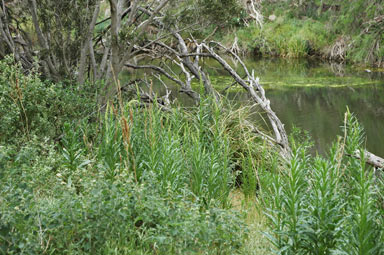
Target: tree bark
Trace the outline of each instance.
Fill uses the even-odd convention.
[[[78,72],[78,76],[77,79],[79,84],[83,84],[85,80],[85,73],[88,53],[89,53],[91,60],[94,79],[96,78],[95,68],[94,63],[94,55],[92,43],[93,34],[98,15],[99,15],[100,8],[100,4],[101,0],[99,0],[96,5],[94,10],[93,13],[92,19],[88,29],[87,34],[82,44],[82,47],[80,57]]]
[[[43,54],[43,58],[46,63],[50,73],[52,77],[56,77],[57,73],[57,72],[52,59],[49,53],[49,46],[47,41],[42,32],[38,21],[37,10],[37,5],[35,0],[29,0],[29,5],[32,18],[32,22],[33,22],[36,34],[37,35],[40,46],[44,51],[47,51]]]
[[[124,1],[122,0],[109,0],[111,12],[111,27],[110,31],[111,35],[111,64],[112,68],[115,78],[117,78],[117,77],[120,72],[122,67],[121,68],[120,62],[121,54],[119,40],[119,35],[121,24],[121,20],[123,12],[123,5]]]

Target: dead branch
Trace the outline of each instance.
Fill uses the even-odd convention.
[[[201,79],[204,85],[207,94],[215,94],[208,77],[200,66],[199,61],[199,57],[209,57],[214,59],[233,77],[235,81],[247,91],[254,102],[261,107],[264,112],[266,113],[274,133],[274,138],[266,135],[256,129],[254,129],[257,134],[269,142],[280,146],[282,156],[288,160],[291,156],[291,150],[289,145],[288,136],[282,123],[270,106],[270,101],[266,98],[264,90],[259,82],[259,78],[254,76],[254,71],[249,71],[239,56],[231,50],[216,42],[211,42],[212,45],[218,46],[233,57],[241,66],[245,73],[245,77],[240,77],[237,71],[233,68],[208,44],[204,42],[200,43],[193,39],[189,39],[196,45],[195,49],[196,53],[191,53],[186,45],[185,40],[179,33],[174,32],[173,35],[178,41],[178,45],[177,49],[162,42],[155,43],[166,50],[164,56],[171,60],[173,56],[173,63],[180,67],[185,76],[186,80],[182,81],[169,73],[161,67],[148,65],[142,66],[127,64],[126,66],[138,69],[143,68],[151,69],[161,73],[171,80],[180,85],[182,89],[188,88],[187,92],[191,91],[191,80],[194,78]],[[199,97],[194,96],[195,100]],[[193,56],[193,62],[191,59]]]
[[[384,169],[384,159],[366,150],[364,152],[364,159],[366,163],[376,168]],[[360,159],[361,159],[361,154],[360,150],[356,150],[353,155],[355,158]]]
[[[280,145],[281,150],[281,154],[284,158],[289,159],[292,153],[289,144],[288,137],[283,124],[277,116],[270,106],[270,101],[266,98],[264,89],[262,87],[259,82],[259,78],[254,76],[254,70],[251,74],[243,62],[238,55],[235,54],[231,51],[220,44],[213,42],[223,48],[233,56],[240,63],[244,70],[246,74],[247,78],[246,80],[240,77],[238,73],[220,56],[214,51],[214,49],[206,44],[202,44],[205,49],[211,54],[214,59],[220,63],[223,67],[235,80],[241,86],[248,92],[254,102],[261,107],[264,112],[266,113],[270,123],[274,132],[275,138],[276,143]]]
[[[162,74],[163,75],[169,79],[176,83],[181,87],[180,92],[185,93],[191,97],[196,101],[200,101],[200,97],[198,93],[192,90],[192,89],[189,84],[182,81],[174,76],[170,74],[164,69],[158,66],[150,65],[136,65],[128,63],[127,62],[124,66],[136,69],[150,69]]]
[[[251,0],[247,1],[247,9],[250,17],[255,20],[258,25],[262,28],[263,24],[263,17],[260,11],[260,5],[258,2],[257,4],[255,0]]]
[[[170,105],[171,107],[171,102],[170,98],[171,92],[166,85],[161,79],[159,76],[155,76],[160,82],[165,87],[166,91],[165,95],[159,97],[153,90],[152,88],[153,84],[151,79],[151,81],[148,81],[145,77],[144,81],[143,79],[136,80],[131,82],[126,86],[136,85],[138,81],[139,82],[142,83],[146,85],[149,91],[145,91],[139,87],[133,86],[135,87],[129,88],[129,89],[134,92],[135,95],[139,98],[140,98],[139,107],[145,107],[148,105],[152,105],[156,103],[159,108],[163,111],[165,111],[170,112],[171,110]]]

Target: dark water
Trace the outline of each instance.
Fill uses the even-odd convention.
[[[338,135],[342,135],[341,126],[343,125],[344,115],[348,106],[351,112],[356,114],[366,133],[366,146],[368,150],[384,158],[384,70],[374,70],[370,73],[362,69],[327,63],[316,63],[300,60],[293,61],[275,60],[259,60],[257,61],[248,61],[248,66],[253,68],[260,78],[266,89],[266,95],[271,101],[272,108],[285,125],[288,132],[291,132],[294,125],[308,131],[314,142],[316,150],[322,154],[326,151]],[[238,100],[243,100],[247,97],[240,92],[231,91],[231,95]]]
[[[348,105],[351,112],[355,113],[365,130],[367,138],[366,145],[369,151],[384,157],[384,85],[359,88],[304,88],[293,88],[285,91],[273,90],[268,91],[268,96],[274,109],[280,118],[286,126],[289,133],[293,124],[309,132],[315,143],[319,152],[323,153],[326,148],[334,141],[337,135],[342,135],[340,126],[343,125],[344,114]]]

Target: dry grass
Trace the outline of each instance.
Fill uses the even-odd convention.
[[[246,241],[244,246],[241,251],[241,254],[250,255],[264,255],[273,254],[271,250],[272,246],[269,241],[263,233],[268,230],[266,217],[263,214],[261,207],[261,201],[259,201],[257,197],[251,198],[246,198],[240,190],[236,190],[231,192],[230,196],[230,200],[232,204],[233,208],[245,213],[246,213],[246,222],[248,226],[249,230],[248,237]]]

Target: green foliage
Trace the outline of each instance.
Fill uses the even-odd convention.
[[[110,106],[105,114],[103,125],[101,129],[101,134],[97,139],[98,146],[96,157],[98,166],[109,180],[128,170],[138,182],[144,182],[148,179],[154,178],[158,180],[159,184],[164,192],[169,189],[178,190],[187,185],[202,204],[207,206],[218,202],[223,205],[228,205],[228,195],[233,181],[230,161],[231,157],[231,151],[228,140],[220,124],[219,110],[210,98],[201,103],[199,108],[189,113],[184,114],[179,110],[175,110],[171,113],[165,114],[158,108],[151,108],[144,111],[134,110],[128,106],[122,116],[114,107]]]
[[[212,23],[216,25],[223,26],[228,25],[232,23],[234,24],[238,23],[240,18],[242,14],[242,10],[237,0],[198,0],[197,2],[201,11],[202,15]]]
[[[382,209],[379,205],[382,198],[382,187],[374,182],[373,171],[365,165],[364,161],[350,156],[355,151],[362,148],[363,134],[362,129],[354,116],[348,113],[346,128],[345,144],[340,142],[334,146],[330,152],[328,160],[317,156],[314,160],[309,158],[303,147],[296,147],[288,172],[277,175],[274,179],[270,195],[265,198],[269,201],[268,211],[272,232],[268,236],[279,254],[381,254],[383,250],[382,238],[384,230],[382,224],[383,220]],[[364,159],[364,152],[360,156]]]
[[[22,69],[18,64],[14,64],[13,58],[9,56],[0,62],[0,70],[2,70],[0,77],[0,123],[0,141],[5,142],[15,141],[20,139],[20,137],[30,137],[34,135],[44,136],[52,138],[58,136],[61,132],[61,127],[64,122],[83,116],[85,112],[90,112],[93,106],[92,99],[83,89],[80,93],[76,91],[78,88],[66,85],[64,83],[56,84],[48,82],[44,82],[33,72],[24,76]]]
[[[88,121],[89,116],[78,110],[83,109],[72,102],[83,102],[81,90],[75,92],[69,87],[66,96],[57,85],[44,83],[34,75],[23,75],[17,66],[1,64],[7,68],[1,84],[5,87],[6,74],[32,90],[23,90],[22,102],[27,112],[33,106],[49,116],[51,109],[45,106],[47,89],[54,95],[63,93],[61,104],[69,109],[59,109],[63,115],[58,115],[57,127],[38,125],[35,121],[45,121],[38,115],[27,114],[29,122],[28,135],[23,133],[22,125],[8,135],[21,134],[0,146],[0,247],[0,254],[197,254],[237,254],[242,246],[246,232],[242,216],[229,209],[228,199],[233,180],[229,142],[221,124],[222,120],[219,108],[211,99],[204,99],[199,108],[186,112],[176,109],[171,112],[164,112],[156,106],[142,109],[136,106],[136,101],[117,107],[109,105],[98,123]],[[13,108],[22,121],[23,108],[15,103]],[[11,130],[13,122],[4,123],[3,130]],[[32,93],[37,93],[41,102],[34,98]],[[3,101],[2,108],[11,107]],[[54,139],[58,134],[60,139]]]
[[[257,42],[252,49],[256,49],[264,54],[291,57],[300,57],[308,55],[317,55],[327,58],[335,58],[330,51],[334,45],[339,46],[337,44],[342,37],[346,42],[339,51],[343,52],[341,58],[348,61],[380,66],[384,63],[383,54],[383,23],[382,16],[384,12],[383,4],[381,0],[355,0],[351,1],[347,0],[333,1],[304,1],[290,0],[288,1],[263,1],[263,14],[267,17],[272,14],[277,16],[276,20],[272,21],[267,20],[264,26],[265,30],[259,37],[250,37]]]
[[[197,254],[201,251],[212,251],[208,254],[232,254],[241,243],[241,223],[236,215],[222,209],[215,208],[201,209],[199,205],[187,200],[188,190],[183,190],[179,193],[170,192],[166,194],[157,191],[157,184],[148,182],[144,185],[136,185],[133,180],[125,179],[109,182],[100,178],[83,181],[84,190],[81,194],[77,194],[67,187],[54,184],[55,190],[51,196],[43,197],[37,197],[27,184],[16,189],[6,185],[1,187],[2,202],[0,206],[1,213],[0,230],[2,240],[0,248],[0,252],[4,254],[37,254],[54,252],[60,254],[116,254],[151,254],[155,252],[162,254]]]
[[[296,58],[316,55],[320,55],[331,39],[329,33],[321,22],[310,19],[305,20],[285,19],[280,19],[274,22],[267,23],[261,28],[255,24],[239,29],[236,33],[239,45],[241,49],[245,49],[249,52],[256,54],[268,56],[269,55]],[[223,39],[232,43],[233,37],[233,36]]]
[[[38,21],[42,31],[49,40],[49,51],[39,56],[44,59],[48,54],[55,57],[57,63],[55,66],[57,73],[50,77],[52,79],[71,79],[76,78],[74,74],[77,67],[84,40],[87,35],[92,18],[94,8],[95,8],[97,1],[93,0],[84,1],[80,0],[64,0],[59,2],[50,0],[40,0],[37,5],[37,11]]]

